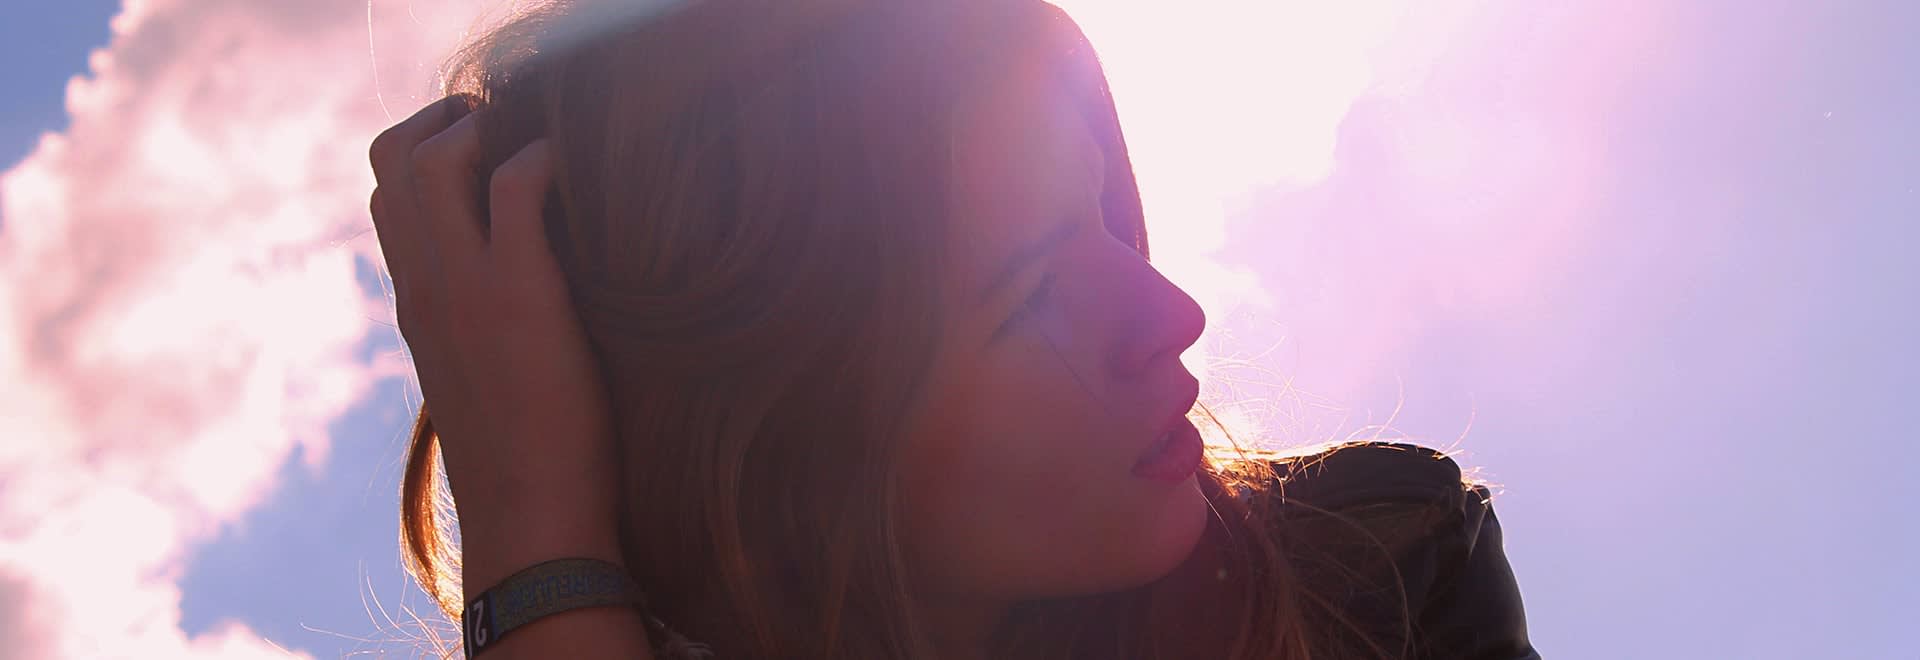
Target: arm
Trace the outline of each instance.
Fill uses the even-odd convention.
[[[1406,643],[1410,657],[1426,659],[1536,660],[1540,657],[1529,641],[1519,587],[1504,553],[1501,530],[1485,486],[1464,485],[1460,468],[1451,458],[1428,448],[1396,443],[1365,443],[1341,448],[1281,470],[1293,477],[1285,491],[1288,498],[1318,507],[1299,517],[1313,525],[1300,531],[1332,541],[1327,550],[1345,570],[1326,571],[1317,585],[1343,598],[1341,602],[1369,628],[1368,635],[1392,648]],[[1354,594],[1355,579],[1363,579],[1365,588]],[[1401,590],[1379,589],[1398,580]],[[1338,519],[1317,514],[1322,510],[1335,513]]]
[[[602,380],[544,232],[541,208],[550,186],[551,154],[544,140],[537,140],[491,171],[487,189],[491,218],[481,218],[472,172],[483,167],[475,116],[465,99],[452,97],[431,105],[381,134],[369,154],[377,181],[370,208],[393,285],[397,321],[414,361],[461,526],[463,594],[469,598],[520,570],[549,559],[586,556],[620,564],[616,511],[619,490],[610,412]],[[630,608],[598,607],[557,613],[517,628],[485,651],[485,660],[563,657],[652,660],[642,615]]]
[[[653,660],[642,615],[633,608],[600,607],[571,610],[542,618],[520,627],[486,650],[482,660],[528,660],[550,658]],[[587,557],[621,564],[617,543],[596,533],[596,527],[575,527],[585,533],[570,533],[564,530],[533,534],[510,534],[498,540],[488,540],[479,533],[468,537],[470,525],[463,523],[462,543],[464,601],[470,601],[484,589],[498,583],[516,571],[550,559],[565,557]]]
[[[1481,660],[1539,660],[1540,655],[1530,644],[1520,590],[1504,552],[1501,530],[1484,487],[1474,487],[1463,499],[1458,524],[1443,530],[1435,545],[1437,572],[1429,586],[1426,603],[1418,610],[1418,626],[1433,657]]]

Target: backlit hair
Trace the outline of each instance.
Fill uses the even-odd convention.
[[[463,48],[447,72],[447,92],[470,94],[480,109],[484,173],[539,136],[551,138],[559,167],[544,221],[612,395],[627,504],[619,530],[625,557],[659,617],[728,658],[909,658],[929,656],[926,626],[914,618],[893,503],[894,443],[913,408],[947,309],[935,287],[948,218],[953,107],[990,77],[1036,66],[1068,90],[1106,155],[1103,213],[1110,233],[1148,254],[1139,193],[1101,66],[1079,28],[1060,10],[1037,0],[703,0],[670,4],[598,1],[546,2],[523,10]],[[1197,629],[1154,605],[1157,585],[1099,597],[1022,604],[1000,640],[1009,649],[1048,658],[1302,658],[1330,652],[1307,621],[1338,608],[1295,589],[1288,558],[1267,527],[1271,515],[1233,495],[1271,481],[1263,461],[1210,465],[1200,484],[1217,512],[1206,537],[1230,562],[1216,585],[1220,616]],[[414,426],[403,488],[401,527],[408,567],[451,619],[459,620],[459,571],[434,460],[438,441],[425,409]],[[1224,655],[1194,656],[1200,629]]]

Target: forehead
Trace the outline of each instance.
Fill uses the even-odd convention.
[[[1039,66],[1021,66],[978,87],[977,93],[962,99],[954,108],[952,191],[954,217],[947,242],[962,279],[978,283],[1005,256],[1066,220],[1083,220],[1098,207],[1105,157],[1077,108],[1071,91]]]

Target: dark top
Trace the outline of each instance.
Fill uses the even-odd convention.
[[[1313,545],[1295,554],[1328,557],[1326,562],[1309,561],[1296,569],[1309,588],[1315,588],[1375,641],[1412,659],[1526,660],[1541,657],[1529,643],[1520,591],[1503,550],[1501,530],[1486,487],[1464,479],[1456,462],[1434,450],[1407,444],[1364,443],[1274,466],[1283,479],[1278,487],[1258,490],[1250,497],[1273,498],[1264,503],[1279,506],[1280,542]]]
[[[1294,561],[1291,569],[1305,591],[1321,599],[1324,607],[1310,609],[1308,624],[1338,637],[1345,630],[1345,648],[1380,648],[1390,656],[1422,660],[1539,660],[1528,639],[1520,591],[1503,552],[1501,532],[1486,487],[1465,480],[1457,463],[1432,449],[1403,444],[1362,443],[1300,458],[1272,463],[1280,482],[1245,492],[1251,506],[1265,510],[1274,524],[1273,537]],[[652,633],[671,648],[656,648],[656,657],[665,660],[708,657],[703,645],[692,644],[656,623]],[[1205,621],[1218,622],[1197,608],[1192,613]]]

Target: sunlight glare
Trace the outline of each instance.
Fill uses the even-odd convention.
[[[1222,263],[1214,256],[1227,241],[1227,214],[1239,197],[1273,185],[1305,186],[1326,177],[1332,167],[1337,128],[1348,107],[1372,85],[1375,52],[1397,28],[1407,4],[1396,0],[1368,0],[1342,3],[1209,0],[1181,3],[1105,2],[1094,0],[1057,0],[1086,33],[1100,55],[1117,104],[1142,193],[1156,266],[1198,300],[1211,319],[1206,337],[1182,358],[1205,385],[1226,320],[1245,305],[1259,310],[1268,304],[1253,273],[1244,266]],[[1259,435],[1263,429],[1236,426],[1236,431]],[[1238,415],[1235,424],[1251,424],[1252,419]]]

